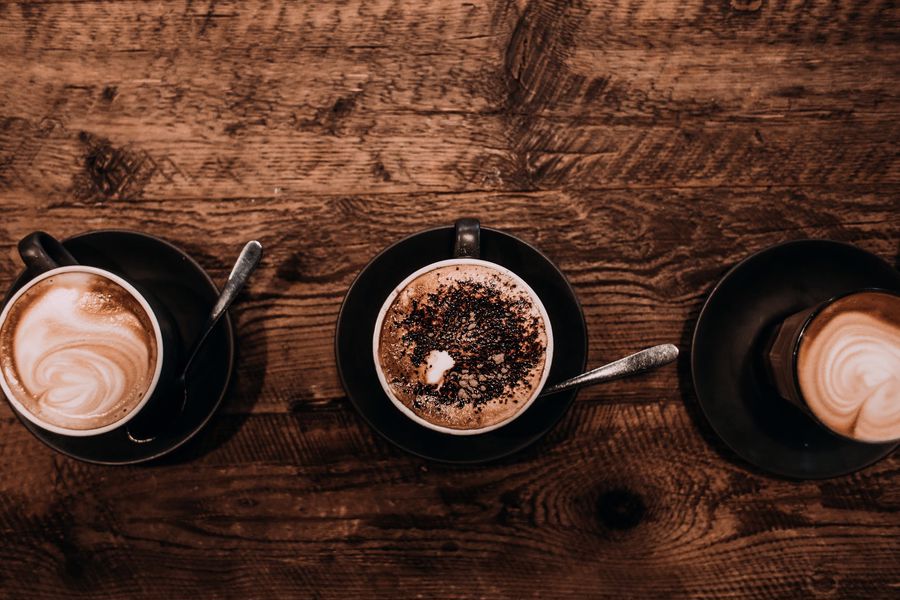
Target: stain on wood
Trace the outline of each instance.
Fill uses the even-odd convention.
[[[82,199],[92,199],[133,198],[138,197],[145,184],[156,171],[155,165],[151,158],[144,153],[131,151],[125,148],[115,148],[108,139],[96,137],[86,132],[80,132],[78,138],[84,147],[83,163],[84,169],[74,177],[72,188],[73,196]]]
[[[291,597],[892,598],[900,585],[900,461],[896,454],[854,475],[821,482],[793,482],[767,477],[742,463],[712,435],[696,404],[686,352],[674,368],[582,391],[570,413],[538,444],[509,459],[482,467],[446,467],[408,456],[378,437],[354,412],[339,383],[333,356],[334,325],[343,295],[356,274],[381,248],[411,233],[471,215],[535,244],[560,266],[575,287],[588,320],[592,366],[655,343],[676,342],[685,351],[704,297],[729,266],[753,251],[789,239],[812,237],[848,241],[900,265],[900,101],[900,57],[895,8],[891,2],[820,3],[747,0],[477,0],[472,2],[355,0],[339,3],[62,0],[0,3],[0,282],[7,286],[20,270],[13,246],[19,238],[38,227],[61,237],[91,229],[128,228],[155,234],[184,247],[221,283],[241,243],[255,237],[267,248],[262,266],[233,309],[240,346],[235,382],[219,414],[195,441],[155,465],[109,469],[72,461],[43,447],[0,404],[0,597]]]

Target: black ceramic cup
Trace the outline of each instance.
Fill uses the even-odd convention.
[[[157,357],[151,382],[143,396],[130,410],[114,421],[97,428],[81,429],[65,427],[52,423],[33,413],[14,396],[2,370],[0,370],[0,386],[11,403],[22,416],[39,427],[61,435],[78,437],[99,435],[120,427],[138,415],[150,413],[159,406],[155,399],[166,396],[166,392],[175,381],[180,341],[172,317],[148,290],[114,272],[92,266],[80,265],[61,243],[47,233],[38,231],[30,234],[21,240],[18,245],[19,253],[26,267],[27,281],[9,297],[0,316],[0,330],[6,321],[11,309],[36,283],[51,279],[60,274],[72,272],[92,274],[113,282],[131,294],[144,310],[153,329],[152,334],[156,338]]]

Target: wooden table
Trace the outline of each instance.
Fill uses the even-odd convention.
[[[456,469],[411,457],[379,438],[352,409],[339,383],[333,357],[334,324],[343,295],[355,275],[380,248],[405,235],[471,214],[540,246],[568,275],[585,307],[593,366],[650,344],[674,341],[686,350],[701,302],[725,269],[750,252],[789,239],[812,237],[849,241],[896,263],[900,249],[900,32],[894,3],[751,0],[435,1],[348,0],[334,3],[241,1],[171,2],[68,0],[34,3],[0,2],[0,279],[5,288],[19,269],[14,242],[37,227],[61,236],[98,228],[131,228],[164,237],[186,249],[221,282],[242,241],[258,237],[268,250],[261,269],[233,310],[241,347],[236,379],[220,413],[189,447],[155,465],[102,468],[67,459],[38,443],[0,404],[0,597],[132,598],[421,597],[896,598],[900,591],[900,457],[895,455],[852,476],[802,484],[768,477],[743,464],[714,437],[698,410],[685,354],[676,368],[583,391],[565,420],[536,446],[494,465]]]

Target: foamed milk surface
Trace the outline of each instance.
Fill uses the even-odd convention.
[[[426,364],[424,365],[425,369],[424,380],[427,384],[434,385],[438,385],[442,382],[445,372],[452,368],[455,362],[450,354],[444,351],[436,350],[432,350],[428,355]]]
[[[155,333],[143,308],[128,291],[112,281],[92,273],[66,272],[37,283],[16,302],[0,332],[3,349],[2,365],[5,378],[18,401],[39,418],[54,425],[71,429],[95,429],[119,420],[137,404],[148,389],[155,371],[157,356]]]
[[[427,362],[418,368],[410,362],[410,345],[402,339],[405,332],[402,328],[391,328],[391,322],[407,314],[413,304],[423,299],[427,294],[437,292],[441,286],[452,286],[459,281],[475,281],[502,291],[505,297],[519,300],[529,308],[525,312],[536,319],[540,324],[537,334],[541,345],[546,348],[547,334],[540,312],[528,293],[511,278],[496,270],[474,265],[456,266],[450,265],[424,273],[408,284],[395,299],[384,319],[380,338],[379,358],[387,380],[396,397],[419,416],[432,423],[450,428],[467,429],[484,427],[507,420],[517,412],[539,384],[545,365],[542,358],[514,388],[508,388],[504,398],[491,401],[476,410],[470,405],[461,406],[451,405],[437,408],[427,402],[422,406],[415,406],[416,395],[410,393],[410,386],[417,381],[437,385],[460,357],[444,350],[430,353]]]
[[[801,389],[808,406],[824,424],[836,431],[853,438],[865,441],[884,441],[900,438],[900,323],[895,319],[888,320],[882,315],[852,310],[831,316],[802,343],[798,360],[798,376]],[[895,312],[900,300],[893,298]]]

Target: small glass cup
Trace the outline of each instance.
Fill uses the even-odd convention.
[[[805,396],[799,373],[800,354],[808,337],[809,332],[816,329],[819,318],[826,314],[829,319],[835,310],[860,310],[854,306],[865,294],[881,294],[887,296],[889,304],[895,302],[900,306],[900,294],[889,290],[874,288],[865,288],[838,295],[818,304],[795,313],[788,317],[777,326],[767,347],[764,363],[770,380],[781,397],[795,405],[821,425],[836,435],[859,442],[868,443],[891,443],[900,441],[900,437],[874,440],[855,437],[828,424],[827,419],[817,413],[814,406]],[[892,315],[899,314],[893,310]],[[900,329],[900,321],[896,326]]]

